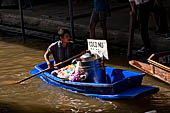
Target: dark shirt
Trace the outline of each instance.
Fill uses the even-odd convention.
[[[53,56],[55,62],[53,63],[56,64],[63,61],[68,59],[68,58],[72,57],[72,44],[67,44],[67,46],[66,47],[62,47],[61,41],[56,41],[58,42],[53,43],[48,47],[47,51],[51,52]],[[59,67],[65,66],[63,65]],[[64,64],[67,65],[67,64],[68,63]]]
[[[93,10],[96,11],[107,11],[109,7],[108,0],[94,0],[94,6]]]

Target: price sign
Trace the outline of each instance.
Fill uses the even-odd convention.
[[[88,45],[88,51],[89,49],[92,54],[96,54],[100,56],[101,57],[103,57],[108,60],[109,59],[108,56],[107,44],[106,40],[101,40],[87,39]]]

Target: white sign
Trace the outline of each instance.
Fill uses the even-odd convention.
[[[96,54],[100,56],[101,57],[105,56],[103,57],[106,58],[108,61],[109,58],[108,57],[107,44],[106,40],[101,40],[87,39],[88,45],[88,51],[89,49],[92,54]]]

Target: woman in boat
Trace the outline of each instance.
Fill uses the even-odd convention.
[[[58,67],[57,68],[56,64],[65,60],[71,57],[72,57],[72,52],[73,54],[72,50],[73,46],[70,40],[70,34],[69,30],[65,29],[60,29],[58,32],[58,34],[60,38],[60,40],[55,42],[50,45],[44,55],[44,57],[49,69],[53,69],[56,68],[54,69],[60,68],[64,66],[68,65],[68,63],[65,63],[65,65],[61,65]],[[51,64],[49,58],[50,55],[52,55],[54,60],[54,64]]]

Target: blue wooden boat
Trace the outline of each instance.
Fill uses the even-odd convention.
[[[73,82],[68,80],[64,80],[57,77],[51,74],[50,74],[52,70],[49,70],[45,72],[38,75],[36,76],[38,77],[48,84],[63,88],[63,89],[71,92],[93,97],[103,99],[130,99],[144,97],[155,93],[159,91],[159,88],[151,86],[149,86],[141,85],[143,77],[144,77],[144,73],[140,73],[136,72],[123,70],[115,68],[109,67],[105,67],[106,75],[106,83],[97,83],[77,82]],[[41,63],[35,66],[35,69],[31,70],[30,73],[33,74],[37,73],[40,71],[42,71],[47,68],[47,66],[46,62],[42,63]]]

